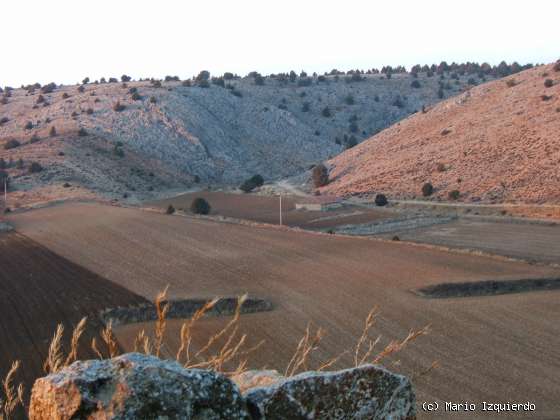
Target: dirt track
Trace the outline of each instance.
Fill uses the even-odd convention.
[[[408,373],[426,368],[436,359],[441,365],[427,377],[416,380],[419,403],[425,400],[478,401],[532,401],[536,403],[538,418],[558,418],[560,411],[560,364],[557,350],[560,346],[560,291],[540,292],[492,297],[431,300],[412,295],[410,289],[434,283],[558,275],[554,269],[467,255],[454,254],[403,244],[227,224],[96,205],[73,204],[39,210],[9,217],[19,230],[64,256],[145,297],[151,297],[169,283],[172,297],[206,297],[237,294],[245,292],[271,300],[278,309],[272,312],[244,316],[244,325],[254,341],[265,338],[268,343],[252,361],[254,367],[284,368],[309,320],[329,331],[319,356],[325,358],[351,348],[361,329],[363,320],[371,306],[378,305],[382,313],[376,332],[381,333],[384,341],[405,336],[409,329],[432,324],[432,332],[399,355],[401,365],[392,367]],[[223,320],[210,318],[201,325],[201,332],[213,331]],[[121,341],[127,342],[139,326],[130,326],[120,330]],[[170,329],[177,331],[180,321],[170,321]],[[341,362],[347,366],[351,361],[347,358]],[[172,351],[174,338],[169,343]]]
[[[23,378],[29,391],[35,377],[43,375],[42,365],[47,353],[48,346],[58,323],[63,322],[66,330],[66,339],[70,337],[72,329],[83,316],[89,316],[91,322],[82,339],[83,344],[81,351],[84,357],[93,357],[88,345],[100,325],[95,323],[94,317],[103,308],[142,302],[141,297],[57,255],[35,242],[19,234],[13,233],[0,233],[0,305],[2,312],[0,319],[0,377],[4,378],[12,360],[19,359],[23,361]]]
[[[237,194],[233,193],[201,191],[182,195],[174,198],[153,202],[148,205],[164,209],[170,204],[179,209],[184,209],[188,212],[192,201],[197,197],[203,197],[211,204],[212,208],[211,214],[271,224],[279,224],[279,197],[250,194]],[[307,229],[319,229],[332,227],[344,224],[357,223],[364,223],[386,219],[392,216],[390,212],[379,209],[369,209],[357,207],[348,207],[343,209],[330,211],[308,211],[295,209],[296,202],[306,202],[306,198],[291,196],[283,196],[283,224],[294,227],[299,227]]]

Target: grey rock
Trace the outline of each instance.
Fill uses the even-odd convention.
[[[254,419],[274,420],[279,419],[354,419],[383,420],[416,419],[415,396],[411,382],[404,376],[395,374],[379,366],[365,365],[360,367],[336,372],[308,372],[279,381],[269,386],[250,389],[245,394],[250,412]]]
[[[84,419],[89,418],[112,419],[249,419],[244,400],[238,388],[225,376],[209,371],[194,369],[185,369],[175,361],[164,361],[157,358],[136,353],[130,353],[113,359],[77,362],[59,372],[37,380],[33,387],[29,415],[30,420],[57,419]]]

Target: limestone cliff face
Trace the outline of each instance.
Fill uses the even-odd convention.
[[[330,76],[323,81],[311,77],[309,86],[300,86],[300,80],[283,82],[266,77],[263,85],[256,85],[252,77],[227,81],[228,88],[210,84],[208,88],[183,86],[181,82],[163,82],[159,88],[148,81],[141,82],[90,84],[82,86],[59,86],[50,91],[17,89],[0,93],[0,158],[12,163],[7,169],[12,179],[12,188],[16,191],[53,188],[68,182],[73,188],[51,192],[64,197],[77,188],[116,197],[127,195],[150,195],[151,191],[191,186],[194,182],[236,184],[257,172],[267,180],[290,176],[306,170],[310,165],[337,155],[353,142],[357,143],[422,108],[438,101],[439,78],[420,74],[416,80],[408,74],[395,74],[390,80],[381,75],[366,75],[362,81],[350,82]],[[458,93],[467,86],[467,74],[445,88],[445,97]],[[29,174],[29,164],[38,161],[44,169],[40,172]],[[9,140],[18,140],[19,146],[4,148]],[[23,159],[23,166],[17,166],[18,159]]]

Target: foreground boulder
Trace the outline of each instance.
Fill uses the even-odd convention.
[[[75,363],[59,372],[37,380],[33,386],[29,416],[31,420],[48,419],[142,419],[159,418],[182,419],[249,419],[244,400],[238,388],[228,379],[222,375],[213,372],[195,369],[185,369],[177,363],[135,353],[131,353],[109,360],[97,360]]]
[[[287,379],[275,371],[249,371],[232,378],[234,382],[220,374],[198,369],[185,369],[177,363],[135,353],[130,353],[113,359],[77,362],[59,372],[37,380],[33,387],[29,415],[30,420],[103,419],[191,419],[201,420],[271,419],[326,419],[333,420],[356,419],[415,419],[415,396],[410,382],[406,377],[394,374],[379,366],[368,365],[336,372],[308,372]],[[240,389],[246,390],[242,396]]]
[[[283,419],[374,419],[414,419],[416,414],[414,394],[410,380],[404,376],[394,374],[382,367],[371,365],[365,365],[360,367],[336,372],[309,372],[278,381],[269,386],[250,389],[245,394],[250,412],[253,418],[270,420]]]

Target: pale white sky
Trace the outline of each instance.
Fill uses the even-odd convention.
[[[448,61],[487,61],[495,65],[501,60],[521,62],[552,62],[560,57],[558,23],[560,0],[460,0],[371,1],[257,0],[172,1],[122,0],[1,0],[0,5],[0,85],[16,86],[36,82],[75,83],[87,76],[93,79],[130,74],[133,78],[177,75],[184,79],[206,68],[216,75],[229,71],[243,75],[254,69],[263,73],[297,70],[324,72],[334,68],[345,70],[352,68],[364,69],[386,65],[409,65]]]

